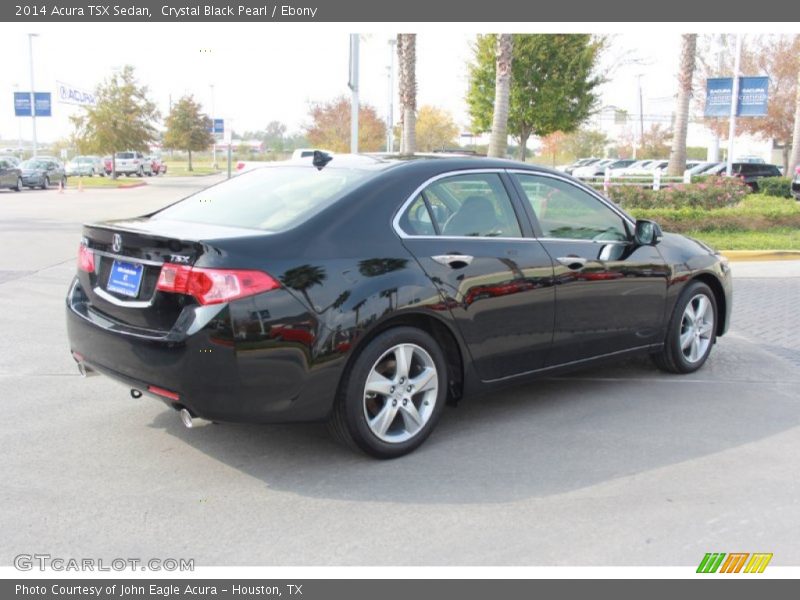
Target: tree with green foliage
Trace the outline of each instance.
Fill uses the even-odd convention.
[[[564,140],[562,145],[566,153],[576,159],[605,156],[605,149],[608,142],[608,138],[604,132],[597,130],[592,130],[584,128],[580,128],[567,135]]]
[[[597,89],[604,79],[596,72],[599,57],[605,43],[604,39],[585,34],[514,34],[513,39],[508,133],[519,143],[519,159],[525,159],[527,141],[532,135],[546,136],[556,131],[567,133],[573,131],[590,116],[598,100]],[[478,35],[473,45],[473,59],[469,66],[470,79],[467,99],[474,133],[491,131],[495,96],[497,35]]]
[[[115,152],[129,150],[147,152],[149,144],[157,138],[157,132],[153,123],[160,117],[156,106],[148,97],[148,88],[137,83],[133,66],[126,65],[123,69],[99,85],[96,91],[96,104],[92,106],[83,106],[81,114],[70,117],[75,129],[75,135],[79,152],[83,154],[112,154],[112,175],[116,178]]]
[[[173,107],[166,121],[167,130],[164,135],[163,145],[167,148],[185,150],[188,154],[188,171],[193,171],[192,162],[192,151],[200,151],[205,150],[215,141],[211,130],[213,123],[209,116],[201,112],[201,105],[195,101],[192,95],[186,95],[179,99]]]

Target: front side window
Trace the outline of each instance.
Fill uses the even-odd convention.
[[[419,194],[401,216],[400,226],[408,235],[439,235],[451,237],[521,237],[521,230],[510,199],[499,175],[495,173],[477,173],[447,177],[433,182]]]
[[[543,176],[517,174],[516,176],[526,196],[541,227],[543,237],[559,239],[619,241],[628,241],[628,233],[623,220],[619,215],[598,199],[568,182]]]

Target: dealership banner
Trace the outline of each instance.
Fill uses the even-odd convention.
[[[768,91],[770,78],[761,76],[755,77],[740,77],[736,116],[748,116],[752,117],[763,116],[767,115],[769,95]],[[731,101],[733,93],[733,78],[709,78],[707,81],[706,100],[704,115],[708,117],[730,117]]]
[[[60,103],[84,106],[94,106],[96,102],[94,91],[89,91],[63,82],[57,81],[57,98]]]
[[[57,3],[43,3],[39,0],[16,0],[12,3],[0,3],[0,21],[46,21],[185,22],[189,21],[262,22],[504,22],[673,22],[677,21],[718,23],[722,19],[729,22],[785,22],[800,21],[800,3],[783,0],[760,0],[756,6],[739,0],[729,0],[723,8],[719,3],[690,0],[673,0],[669,2],[642,2],[638,0],[616,0],[612,2],[521,2],[517,0],[468,1],[456,2],[421,0],[404,0],[400,2],[377,2],[373,0],[308,0],[273,2],[261,0],[238,0],[230,3],[186,0],[129,0],[125,2],[105,2],[94,0],[63,0]]]

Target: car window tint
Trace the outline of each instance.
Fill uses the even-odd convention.
[[[442,235],[461,237],[521,237],[521,230],[510,199],[499,175],[495,173],[478,173],[448,177],[435,181],[422,192],[429,202],[435,221]]]
[[[621,217],[598,199],[575,186],[562,180],[539,176],[518,174],[517,178],[525,194],[542,229],[543,236],[549,238],[592,240],[613,240],[624,241],[628,239],[628,234]]]
[[[197,193],[156,213],[154,219],[170,219],[276,231],[282,231],[298,225],[338,200],[372,175],[371,171],[330,167],[321,170],[311,167],[293,167],[278,166],[259,168]]]

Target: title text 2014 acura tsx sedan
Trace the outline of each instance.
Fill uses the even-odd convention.
[[[70,350],[82,372],[100,372],[126,383],[134,397],[153,395],[181,412],[184,419],[262,422],[327,421],[337,438],[376,457],[398,457],[418,447],[432,431],[446,404],[472,392],[606,358],[647,351],[662,370],[689,374],[704,364],[716,339],[726,331],[731,311],[731,276],[726,260],[698,241],[660,231],[655,222],[633,220],[616,206],[569,176],[527,165],[493,159],[424,157],[411,160],[316,153],[313,163],[276,163],[212,187],[145,217],[84,225],[77,275],[66,296]]]

